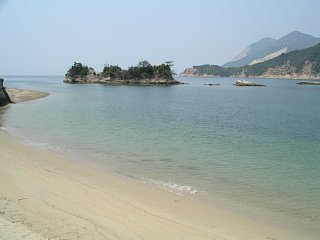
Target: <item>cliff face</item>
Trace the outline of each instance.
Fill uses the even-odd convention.
[[[8,94],[3,86],[3,83],[4,79],[0,78],[0,107],[2,107],[6,105],[11,102],[10,98]]]
[[[280,66],[272,67],[268,68],[267,71],[260,75],[254,76],[254,75],[251,77],[268,78],[275,78],[296,79],[306,79],[315,80],[320,79],[320,73],[316,73],[312,70],[315,68],[315,62],[305,61],[304,66],[303,64],[302,69],[298,70],[296,67],[289,64],[285,64]]]
[[[205,64],[207,65],[194,66],[190,68],[185,69],[180,75],[180,76],[189,77],[222,77],[226,76],[225,69],[227,69],[228,68],[224,68],[217,65],[213,65]]]
[[[180,75],[180,76],[189,77],[195,77],[197,76],[198,78],[199,74],[196,68],[192,67],[190,68],[188,68],[183,71]]]

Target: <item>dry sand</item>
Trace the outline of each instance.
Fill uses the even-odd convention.
[[[280,240],[310,239],[274,226],[259,223],[225,209],[210,207],[189,198],[170,193],[146,184],[111,173],[107,173],[87,167],[65,157],[36,149],[19,143],[1,131],[0,134],[0,240],[16,240],[25,239],[29,240],[50,239],[153,239],[170,239],[174,240],[185,239],[248,240],[252,239],[259,240],[275,239]]]
[[[13,102],[17,103],[25,101],[35,100],[36,99],[45,97],[49,95],[49,93],[36,91],[30,90],[19,89],[13,88],[6,88],[6,90],[8,93],[8,94]]]

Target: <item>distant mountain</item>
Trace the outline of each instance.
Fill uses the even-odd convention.
[[[239,67],[247,65],[251,65],[269,60],[282,54],[283,53],[287,53],[292,51],[306,48],[311,47],[319,43],[320,43],[320,38],[313,37],[313,36],[302,33],[298,31],[294,31],[277,40],[270,38],[265,38],[257,42],[252,44],[231,60],[227,63],[222,66],[225,67]]]
[[[279,56],[264,62],[259,63],[242,67],[222,67],[215,65],[208,65],[194,66],[185,70],[181,75],[184,76],[197,76],[195,77],[208,76],[233,77],[245,77],[268,78],[277,78],[300,79],[320,79],[320,43],[312,47],[301,50],[297,50],[287,53],[283,53]]]

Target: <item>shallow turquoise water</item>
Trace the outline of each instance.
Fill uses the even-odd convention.
[[[235,79],[205,79],[179,78],[191,84],[178,86],[114,86],[92,85],[70,85],[62,83],[63,77],[7,77],[5,83],[8,86],[46,91],[52,94],[47,98],[11,106],[0,115],[0,120],[6,131],[20,138],[24,142],[55,151],[66,152],[88,163],[98,163],[123,174],[133,176],[182,194],[188,193],[210,197],[219,197],[258,209],[262,209],[303,220],[308,224],[315,226],[320,223],[320,86],[298,86],[294,80],[274,80],[258,79],[254,81],[265,83],[268,87],[254,88],[242,88],[231,86]],[[221,82],[221,86],[208,87],[202,83]]]

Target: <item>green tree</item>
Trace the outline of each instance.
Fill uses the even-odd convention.
[[[108,77],[112,79],[117,79],[121,77],[122,73],[122,69],[117,65],[105,65],[103,70],[102,75],[104,77]]]
[[[89,74],[89,67],[84,65],[81,64],[83,63],[74,62],[74,63],[69,69],[66,75],[67,76],[73,78],[79,77],[83,77]]]

